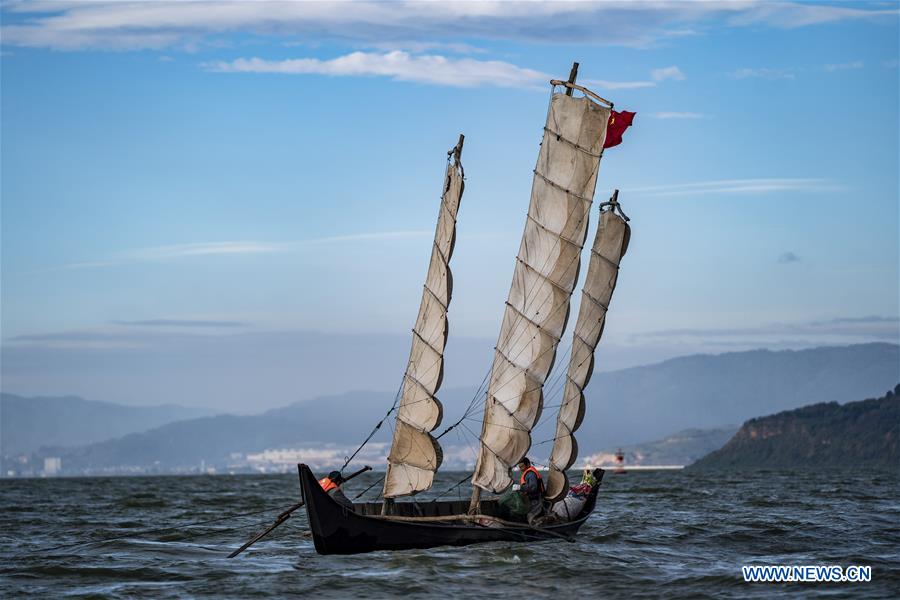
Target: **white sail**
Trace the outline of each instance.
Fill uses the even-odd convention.
[[[447,167],[440,210],[431,257],[419,312],[413,330],[412,347],[403,383],[394,433],[382,495],[387,499],[409,495],[431,488],[435,472],[441,464],[442,456],[440,445],[430,432],[440,425],[442,417],[442,405],[435,395],[440,387],[443,376],[443,355],[448,333],[447,310],[452,296],[452,278],[449,263],[454,248],[456,218],[464,186],[464,174],[460,159],[463,137],[458,145],[450,151],[451,157]]]
[[[584,390],[591,378],[594,364],[594,352],[603,332],[607,310],[617,281],[620,261],[627,249],[630,237],[630,228],[625,219],[614,212],[617,205],[614,199],[609,209],[601,213],[591,253],[578,316],[573,334],[572,348],[562,400],[558,415],[556,432],[550,458],[550,471],[546,489],[546,497],[551,500],[557,500],[565,495],[569,487],[565,471],[576,461],[578,448],[574,433],[579,427],[583,419],[585,407]]]
[[[510,470],[527,452],[531,444],[530,432],[540,415],[542,404],[542,387],[553,365],[557,346],[567,321],[571,294],[578,277],[579,265],[610,109],[584,97],[578,98],[555,92],[551,97],[544,134],[535,171],[529,210],[495,354],[487,395],[480,449],[472,482],[480,489],[498,492],[511,485]]]

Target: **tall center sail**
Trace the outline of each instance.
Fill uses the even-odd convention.
[[[436,471],[441,464],[442,452],[439,443],[430,433],[440,424],[442,417],[442,405],[435,395],[440,387],[443,376],[443,355],[448,335],[447,312],[452,293],[452,277],[449,265],[455,242],[457,214],[464,187],[464,173],[460,158],[464,138],[461,134],[459,144],[451,149],[445,176],[441,206],[419,312],[413,330],[412,347],[404,379],[382,496],[389,498],[410,495],[430,488]]]
[[[487,395],[480,447],[472,483],[479,489],[499,492],[511,485],[510,470],[527,452],[531,444],[530,432],[540,415],[542,407],[542,388],[554,362],[557,346],[568,319],[570,297],[578,277],[580,257],[586,234],[588,215],[595,188],[600,159],[605,140],[610,109],[585,96],[576,98],[569,92],[552,94],[533,181],[531,200],[494,358]]]
[[[577,460],[578,448],[574,433],[579,427],[584,416],[585,400],[583,392],[591,377],[594,364],[594,352],[603,332],[607,310],[617,282],[620,261],[627,249],[630,238],[630,228],[625,217],[614,214],[618,206],[616,194],[611,201],[601,206],[601,213],[591,253],[578,316],[573,334],[572,348],[562,401],[558,414],[556,431],[550,459],[550,472],[546,492],[547,499],[554,500],[561,498],[568,490],[568,481],[565,471]]]

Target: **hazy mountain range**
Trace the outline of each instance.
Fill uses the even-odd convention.
[[[680,430],[691,428],[715,428],[741,423],[751,418],[824,401],[848,402],[882,395],[900,380],[900,346],[883,342],[848,346],[779,351],[762,350],[711,355],[697,355],[671,359],[658,364],[595,375],[587,391],[588,409],[580,431],[590,432],[591,439],[578,432],[579,445],[589,449],[658,439]],[[581,444],[583,439],[593,442]]]
[[[144,431],[169,423],[213,414],[211,409],[179,406],[170,404],[137,407],[87,400],[74,396],[29,398],[3,393],[0,397],[0,450],[4,454],[13,454],[33,451],[45,445],[66,446],[78,446],[122,436],[130,433]]]
[[[840,402],[881,395],[897,383],[900,346],[875,343],[794,351],[754,351],[678,358],[647,366],[596,374],[587,392],[587,415],[577,435],[582,457],[604,449],[661,439],[688,428],[721,429],[751,418],[826,400]],[[61,456],[66,469],[80,469],[154,465],[162,469],[205,463],[209,465],[225,464],[235,455],[277,448],[315,447],[327,443],[353,447],[366,436],[391,405],[393,393],[359,391],[309,400],[250,416],[220,415],[178,420],[160,417],[155,423],[145,416],[143,431],[135,429],[138,418],[118,421],[132,423],[129,429],[120,424],[114,429],[103,410],[79,414],[75,407],[94,405],[63,398],[53,403],[35,402],[31,409],[46,412],[42,421],[33,415],[27,428],[18,422],[20,413],[3,411],[3,432],[16,431],[13,444],[2,443],[6,455],[10,449],[43,447],[38,456]],[[445,407],[444,427],[459,417],[472,397],[473,389],[451,388],[439,393]],[[559,395],[552,379],[546,390],[545,424],[534,433],[535,444],[552,435],[552,426]],[[472,434],[457,438],[455,432],[441,441],[447,445],[472,443]],[[374,441],[389,442],[392,419],[388,419]],[[536,445],[533,452],[538,459],[549,453],[549,445]],[[56,415],[67,399],[73,403],[63,419]],[[467,426],[477,434],[480,413]],[[149,410],[118,407],[108,413]],[[104,434],[108,439],[85,444]],[[53,423],[41,429],[35,423]]]

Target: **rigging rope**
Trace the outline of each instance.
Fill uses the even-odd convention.
[[[374,482],[353,498],[355,500],[360,498],[373,488],[384,481],[386,475],[384,475]]]
[[[491,369],[489,369],[475,393],[462,417],[457,421],[448,427],[435,438],[439,440],[462,422],[462,420],[466,418],[477,400],[486,390],[483,389],[491,373]]]
[[[368,443],[381,427],[386,419],[392,414],[397,407],[397,405],[399,398],[399,391],[396,396],[393,404],[385,415],[373,429],[370,433],[354,452],[348,457],[347,457],[340,470],[342,472],[363,448]]]
[[[464,483],[470,479],[471,475],[467,474],[464,478],[431,500],[431,502],[437,502],[437,500],[459,487]]]

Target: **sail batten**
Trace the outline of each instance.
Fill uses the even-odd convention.
[[[543,386],[555,362],[557,347],[568,321],[571,295],[579,276],[580,261],[610,110],[586,97],[578,98],[555,92],[551,97],[541,145],[534,173],[531,199],[498,340],[486,398],[480,449],[472,482],[479,489],[500,492],[511,484],[510,470],[527,452],[531,444],[530,432],[540,417],[543,401]]]
[[[588,270],[582,292],[582,300],[573,333],[572,349],[564,387],[563,398],[557,417],[557,426],[549,462],[550,468],[545,496],[552,501],[563,497],[569,488],[566,471],[577,460],[578,446],[574,433],[580,426],[583,419],[585,408],[584,390],[590,381],[594,366],[594,353],[602,335],[610,302],[618,279],[620,261],[625,254],[630,238],[630,228],[625,218],[614,213],[618,204],[615,195],[607,210],[601,212],[589,261]]]
[[[436,396],[443,380],[444,354],[449,328],[447,313],[452,294],[453,280],[449,265],[455,244],[457,215],[464,187],[464,174],[460,158],[463,139],[461,135],[459,144],[450,151],[444,182],[440,209],[419,311],[412,333],[412,346],[403,381],[383,491],[385,499],[415,494],[430,488],[436,471],[440,466],[443,457],[440,445],[431,432],[441,424],[444,409]]]

